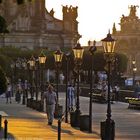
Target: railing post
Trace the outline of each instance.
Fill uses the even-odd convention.
[[[61,119],[59,119],[58,122],[58,140],[61,140]]]
[[[6,119],[4,122],[4,138],[7,139],[7,135],[8,125],[8,121]]]

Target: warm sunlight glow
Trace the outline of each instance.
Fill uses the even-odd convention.
[[[132,5],[139,5],[140,7],[140,0],[95,0],[46,0],[46,7],[48,10],[49,11],[53,8],[55,12],[54,16],[57,18],[62,19],[62,5],[69,5],[78,6],[78,17],[77,19],[79,23],[79,32],[82,36],[81,40],[80,38],[80,43],[83,45],[87,45],[88,40],[96,40],[98,41],[104,38],[106,35],[108,31],[108,29],[112,30],[113,25],[114,21],[118,30],[119,28],[120,17],[121,17],[123,13],[126,17],[127,16],[129,11],[128,7]],[[138,8],[137,11],[138,11],[137,14],[140,18],[140,8]]]

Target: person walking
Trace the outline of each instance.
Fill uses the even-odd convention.
[[[49,85],[47,90],[44,94],[44,98],[46,99],[46,110],[48,121],[48,125],[52,125],[54,117],[55,107],[56,102],[57,104],[57,98],[56,93],[53,89],[53,86],[51,85]]]
[[[15,99],[17,103],[20,103],[21,100],[22,88],[21,82],[20,82],[17,84],[16,91]]]
[[[134,96],[135,98],[139,98],[140,92],[140,85],[139,81],[137,81],[135,87],[134,92]]]
[[[73,86],[70,84],[68,87],[67,91],[68,95],[68,103],[69,111],[73,111],[74,109],[73,110],[74,102],[75,94],[75,90]]]
[[[120,88],[117,83],[114,88],[115,95],[115,99],[117,103],[119,99],[119,92]]]
[[[7,104],[9,100],[11,104],[12,103],[11,100],[12,88],[11,84],[9,82],[7,86],[6,97],[6,102]]]

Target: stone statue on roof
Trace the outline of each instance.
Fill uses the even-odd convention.
[[[50,15],[53,16],[54,16],[54,12],[53,7],[50,12]]]
[[[128,8],[130,8],[130,12],[129,16],[133,17],[137,17],[136,16],[137,9],[135,8],[140,7],[136,5],[132,5]]]

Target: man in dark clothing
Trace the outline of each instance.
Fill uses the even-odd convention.
[[[134,96],[135,98],[139,98],[140,92],[140,86],[139,82],[136,82],[136,84],[134,92]]]

